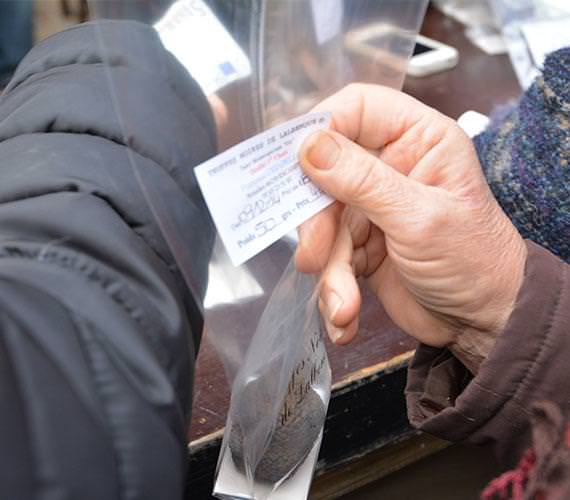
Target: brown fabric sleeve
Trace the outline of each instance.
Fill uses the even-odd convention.
[[[475,377],[446,349],[437,349],[422,345],[418,349],[409,367],[406,394],[410,422],[417,428],[451,441],[467,441],[477,444],[491,444],[504,465],[513,465],[522,451],[530,445],[529,417],[531,404],[535,401],[545,399],[557,402],[565,412],[570,408],[570,266],[536,244],[527,240],[528,254],[524,280],[513,312],[504,331],[497,340],[494,348]]]

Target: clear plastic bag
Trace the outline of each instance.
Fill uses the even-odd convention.
[[[495,55],[502,54],[507,52],[507,48],[502,36],[501,31],[494,16],[490,6],[489,0],[434,0],[434,4],[438,8],[446,15],[459,22],[465,26],[465,34],[472,43],[489,55]]]
[[[541,71],[545,54],[568,45],[570,41],[569,31],[570,25],[570,8],[566,3],[555,0],[493,0],[490,4],[503,34],[514,70],[523,89],[528,88]]]
[[[309,487],[320,444],[330,392],[331,375],[324,343],[322,326],[316,305],[316,278],[298,273],[291,261],[276,286],[263,312],[232,386],[231,402],[219,462],[214,494],[222,498],[288,499],[305,497]]]
[[[209,262],[207,288],[204,299],[205,341],[213,345],[222,361],[228,385],[233,389],[216,479],[215,494],[220,498],[295,500],[306,498],[317,458],[329,398],[331,378],[316,301],[318,278],[297,273],[292,260],[297,241],[295,233],[286,236],[239,267],[234,267],[220,241],[205,245],[193,245],[190,235],[200,236],[200,225],[207,223],[198,217],[203,201],[196,190],[183,196],[174,180],[139,175],[149,167],[136,155],[131,156],[133,179],[141,189],[170,251],[195,297],[202,297],[205,269],[196,267],[195,262]],[[366,81],[399,88],[403,82],[406,67],[428,0],[178,0],[135,1],[93,0],[89,4],[94,17],[137,20],[183,30],[174,37],[170,50],[190,72],[197,71],[187,51],[200,59],[198,66],[210,63],[217,67],[204,72],[203,92],[222,101],[227,115],[223,129],[218,129],[221,150],[310,109],[315,104],[353,81]],[[126,144],[130,141],[141,120],[149,118],[132,98],[130,83],[120,72],[109,72],[109,79]],[[193,31],[188,28],[201,15],[216,16],[209,26],[220,25],[226,32],[217,39],[216,28],[209,29],[198,42],[183,36]],[[383,34],[376,51],[358,51],[348,41],[372,27]],[[101,51],[111,64],[121,57],[115,50],[117,32],[99,27]],[[219,42],[231,44],[235,60],[219,61],[207,48]],[[142,53],[140,65],[151,78],[163,69],[148,66]],[[173,143],[173,158],[180,158],[175,145],[185,140],[183,130]],[[178,165],[178,175],[193,175]],[[193,75],[200,84],[201,75]],[[173,196],[178,200],[174,211]]]

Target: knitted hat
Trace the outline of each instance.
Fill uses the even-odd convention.
[[[498,111],[493,118],[489,128],[474,139],[480,160],[489,184],[500,205],[523,236],[543,246],[566,261],[570,263],[570,48],[564,48],[549,55],[545,61],[544,70],[516,105]]]

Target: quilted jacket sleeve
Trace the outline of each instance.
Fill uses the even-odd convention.
[[[153,29],[137,23],[107,22],[82,25],[50,38],[27,55],[0,100],[0,444],[0,499],[32,499],[178,499],[183,495],[192,375],[202,325],[200,302],[205,287],[208,256],[213,240],[213,229],[195,182],[191,168],[216,153],[213,121],[207,102],[194,82],[161,45]]]

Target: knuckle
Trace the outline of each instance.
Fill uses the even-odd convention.
[[[344,210],[341,217],[341,224],[346,226],[352,233],[357,226],[357,212],[353,209],[347,205]]]
[[[368,218],[361,212],[348,206],[347,206],[342,214],[341,223],[343,225],[347,228],[353,240],[353,245],[362,245],[368,237],[370,229]]]
[[[356,82],[352,82],[354,83],[350,83],[343,88],[342,92],[346,93],[348,95],[353,96],[357,96],[362,94],[364,88],[364,84]]]
[[[433,203],[424,206],[421,212],[414,222],[408,225],[408,233],[410,237],[414,242],[431,240],[441,233],[443,229],[449,226],[450,214],[446,203]]]
[[[358,154],[353,150],[345,152],[342,159],[346,168],[347,177],[346,182],[346,194],[351,199],[360,201],[370,197],[377,187],[376,162],[375,158],[366,153]]]

